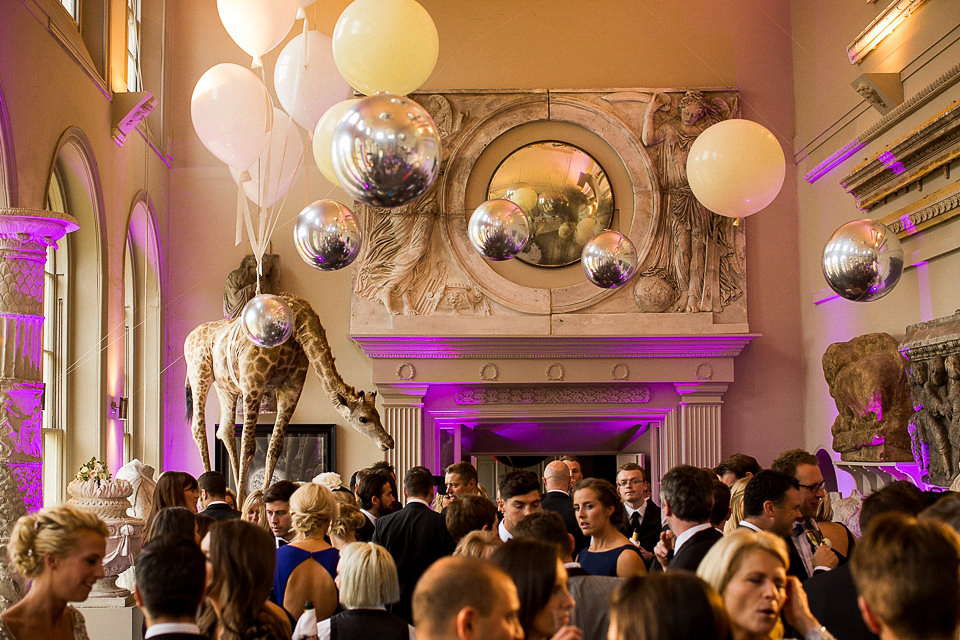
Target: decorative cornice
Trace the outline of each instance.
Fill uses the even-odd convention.
[[[956,182],[900,210],[881,219],[900,239],[914,234],[926,228],[943,222],[960,213],[960,182]]]
[[[858,166],[839,183],[855,197],[859,208],[868,209],[877,204],[885,197],[905,187],[947,163],[960,156],[960,101],[957,101],[928,120],[898,141],[886,147],[872,158]]]
[[[642,404],[650,402],[650,391],[646,385],[502,385],[466,386],[457,387],[455,402],[459,405],[520,405],[543,404]]]
[[[847,143],[808,172],[805,176],[807,183],[813,183],[867,144],[874,140],[942,93],[960,79],[960,64],[956,64],[934,81],[889,112],[851,141]]]
[[[897,350],[910,360],[923,360],[937,355],[942,356],[960,353],[960,309],[952,315],[908,326],[904,339],[900,343]]]
[[[526,359],[541,360],[615,358],[619,360],[635,358],[713,358],[738,356],[746,345],[761,334],[737,334],[731,335],[615,337],[553,336],[535,337],[527,336],[505,337],[476,336],[464,337],[355,335],[351,337],[361,348],[368,357],[376,359]]]

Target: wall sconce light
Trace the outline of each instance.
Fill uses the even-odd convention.
[[[128,397],[111,397],[110,400],[109,417],[118,420],[126,420],[128,416]]]
[[[893,0],[854,40],[847,48],[847,53],[851,64],[857,64],[885,38],[893,32],[902,22],[922,5],[927,0]]]

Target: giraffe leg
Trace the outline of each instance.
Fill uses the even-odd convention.
[[[242,431],[238,486],[238,500],[240,491],[246,496],[247,479],[250,465],[253,460],[256,448],[255,435],[256,428],[262,396],[262,390],[248,390],[243,397],[244,403],[244,423]]]
[[[303,387],[307,371],[306,365],[301,371],[297,371],[286,379],[277,389],[277,415],[269,443],[265,464],[264,491],[268,488],[271,479],[278,459],[282,451],[286,428],[297,406]]]
[[[230,468],[239,493],[241,486],[239,480],[239,462],[235,435],[236,413],[236,402],[239,395],[222,389],[216,385],[217,394],[220,402],[220,423],[216,435],[219,440],[223,443],[228,454]]]
[[[188,364],[188,390],[192,396],[193,409],[191,419],[191,428],[193,437],[199,450],[205,471],[211,470],[205,419],[205,406],[213,376],[211,363],[204,361]]]

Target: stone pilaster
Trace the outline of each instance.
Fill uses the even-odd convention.
[[[675,388],[680,398],[678,409],[678,425],[680,448],[680,462],[696,466],[713,468],[721,459],[721,407],[728,383],[705,382],[703,383],[675,383]],[[664,467],[663,473],[669,469]]]
[[[378,391],[384,408],[383,425],[389,434],[393,436],[396,447],[386,453],[386,458],[396,469],[398,482],[402,482],[405,472],[412,467],[421,464],[423,431],[423,399],[429,385],[413,384],[378,384]]]
[[[13,524],[19,516],[42,507],[42,411],[43,393],[42,370],[44,271],[47,248],[78,227],[72,216],[48,211],[24,209],[0,209],[0,544],[6,545]],[[0,608],[4,608],[18,599],[17,582],[3,566],[0,572]]]

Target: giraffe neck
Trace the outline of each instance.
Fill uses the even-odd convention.
[[[338,394],[351,399],[357,395],[355,389],[345,383],[336,368],[334,359],[322,325],[317,315],[307,303],[300,299],[287,294],[281,295],[293,311],[295,325],[293,337],[303,349],[320,380],[328,396],[335,401]]]

